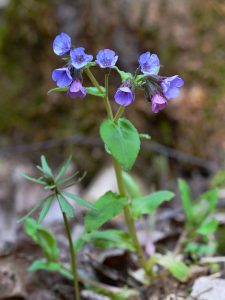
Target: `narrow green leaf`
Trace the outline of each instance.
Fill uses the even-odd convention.
[[[58,180],[62,178],[62,177],[68,169],[69,165],[70,166],[72,158],[72,154],[68,159],[63,165],[57,175],[55,179],[56,182],[58,182]]]
[[[54,198],[54,195],[51,196],[45,200],[44,204],[39,216],[38,222],[40,225],[46,216],[51,206],[52,202]]]
[[[210,220],[205,220],[197,230],[197,231],[199,234],[207,236],[215,232],[217,229],[219,222],[215,219],[208,219]]]
[[[141,197],[142,195],[142,193],[139,185],[136,181],[131,175],[124,171],[123,171],[122,175],[126,191],[128,194],[130,198]]]
[[[97,200],[95,204],[95,210],[92,210],[86,214],[85,219],[85,228],[87,232],[93,231],[93,230],[97,229],[105,223],[110,220],[115,216],[119,214],[120,214],[124,207],[127,203],[127,198],[119,196],[111,192],[107,192],[107,193]]]
[[[68,90],[70,88],[68,87],[63,88],[55,87],[57,88],[53,88],[48,91],[48,95],[49,94],[53,92],[64,92]]]
[[[177,279],[182,282],[188,281],[187,280],[190,275],[190,270],[182,261],[178,261],[177,258],[172,256],[173,255],[167,254],[169,255],[161,256],[160,254],[160,259],[158,260],[158,264],[159,264],[165,268]]]
[[[86,90],[88,94],[99,97],[104,97],[105,95],[105,89],[102,85],[101,88],[102,92],[101,92],[95,87],[85,87]]]
[[[38,178],[34,178],[25,174],[25,173],[20,172],[20,175],[26,179],[33,182],[44,185],[46,184],[46,182]]]
[[[141,197],[135,198],[133,199],[131,204],[132,214],[134,218],[138,218],[139,217],[143,214],[149,214],[155,211],[162,203],[166,201],[170,201],[174,196],[174,194],[172,192],[168,191],[158,191],[160,192],[155,192],[151,194]]]
[[[19,223],[23,221],[29,217],[37,210],[43,205],[44,201],[45,201],[50,197],[54,195],[52,194],[50,195],[49,195],[43,199],[38,202],[34,207],[34,208],[29,211],[28,213],[18,220],[17,219],[17,223]]]
[[[90,233],[85,233],[80,236],[75,242],[74,246],[75,246],[76,251],[80,251],[83,247],[85,243],[92,243],[98,248],[105,249],[116,248],[125,249],[131,251],[135,251],[135,248],[132,240],[129,234],[120,230],[108,229],[109,230],[98,231],[94,231]]]
[[[60,206],[63,212],[69,217],[73,217],[74,215],[74,213],[72,205],[66,200],[62,194],[58,194],[58,198],[59,200]]]
[[[73,278],[72,274],[62,266],[59,263],[55,262],[48,262],[41,260],[35,260],[32,264],[28,269],[29,272],[32,272],[40,270],[52,271],[56,271],[60,273],[69,279],[72,280]]]
[[[107,120],[102,123],[100,129],[100,134],[102,139],[108,148],[114,158],[126,169],[130,169],[133,165],[136,159],[140,149],[140,139],[139,134],[137,130],[130,121],[125,118],[120,118],[116,123],[111,120]]]
[[[116,66],[112,67],[118,72],[121,78],[122,83],[123,82],[129,78],[131,78],[132,80],[133,77],[131,73],[127,72],[125,72],[121,70]]]
[[[94,209],[94,210],[96,209],[95,206],[86,200],[81,198],[76,195],[70,193],[66,191],[64,191],[61,193],[65,196],[66,196],[75,201],[82,206],[83,206],[90,209]]]
[[[182,202],[184,212],[188,225],[193,225],[194,218],[193,217],[193,210],[192,208],[193,206],[191,198],[191,192],[189,187],[187,183],[187,182],[182,179],[179,179],[178,181],[178,185]]]
[[[79,173],[79,171],[76,172],[72,174],[72,175],[58,181],[57,183],[59,184],[63,184],[71,180],[76,177]]]
[[[50,177],[53,177],[53,174],[51,169],[48,164],[44,155],[42,155],[41,158],[41,162],[42,168],[46,174]]]

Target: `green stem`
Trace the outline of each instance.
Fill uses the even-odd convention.
[[[146,259],[143,250],[140,245],[137,235],[134,221],[132,216],[130,212],[129,206],[124,207],[124,214],[125,218],[132,240],[133,240],[136,251],[139,258],[140,264],[147,274],[149,274],[147,267]],[[114,159],[113,160],[114,166],[119,192],[121,196],[126,196],[126,193],[123,181],[122,174],[122,169],[120,164]],[[113,120],[113,116],[111,107],[108,98],[108,78],[109,74],[105,74],[105,86],[106,94],[105,92],[104,102],[107,113],[109,119]],[[94,76],[89,69],[85,69],[86,73],[90,79],[93,85],[101,92],[103,91]],[[122,105],[119,109],[115,118],[115,121],[117,121],[124,111],[125,108]]]
[[[80,300],[80,296],[78,279],[77,266],[77,262],[75,250],[73,246],[72,238],[68,221],[66,214],[63,212],[62,211],[64,222],[64,223],[67,235],[69,243],[70,252],[71,258],[71,268],[73,276],[73,278],[76,300]]]
[[[123,115],[125,108],[124,106],[120,106],[118,110],[114,119],[115,122],[117,122],[119,118]]]
[[[134,221],[130,211],[129,206],[125,206],[124,210],[124,214],[126,222],[136,250],[139,258],[141,267],[147,272],[145,273],[149,273],[147,269],[146,259],[142,248],[140,245],[137,235]],[[122,169],[120,164],[114,159],[113,158],[114,167],[116,175],[117,183],[119,192],[121,196],[126,196],[126,193],[123,180],[122,173]]]

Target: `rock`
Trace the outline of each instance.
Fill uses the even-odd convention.
[[[194,283],[192,291],[191,296],[193,299],[204,300],[225,300],[225,280],[223,279],[214,278],[210,277],[200,277]]]

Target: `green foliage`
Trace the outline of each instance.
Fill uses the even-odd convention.
[[[142,195],[142,193],[139,185],[136,181],[131,175],[124,171],[123,172],[122,174],[125,187],[127,193],[130,198],[141,197]]]
[[[134,198],[132,201],[131,205],[132,213],[133,217],[137,219],[138,218],[143,214],[149,214],[155,211],[162,203],[166,201],[170,201],[174,196],[174,194],[172,192],[168,191],[158,191],[160,192],[155,192],[151,194],[141,197]]]
[[[106,145],[113,157],[126,169],[130,169],[133,165],[136,159],[140,149],[140,138],[137,129],[133,126],[131,122],[125,118],[120,118],[116,123],[112,120],[105,120],[101,125],[100,130],[100,134],[102,139]]]
[[[39,224],[33,219],[27,218],[24,223],[24,227],[25,231],[42,249],[47,261],[53,262],[58,260],[59,255],[59,250],[57,242],[52,234],[45,228]]]
[[[91,243],[95,245],[95,247],[103,249],[116,248],[125,249],[131,251],[135,251],[135,247],[134,246],[131,238],[129,234],[120,230],[108,229],[109,230],[97,231],[93,231],[90,233],[84,233],[75,241],[74,246],[76,250],[76,251],[80,251],[86,243]]]
[[[51,207],[52,201],[53,203],[54,198],[57,198],[59,202],[61,210],[69,217],[73,217],[74,213],[73,212],[73,208],[67,199],[67,197],[75,201],[80,205],[89,208],[94,209],[93,205],[87,201],[81,198],[66,191],[65,189],[70,186],[74,184],[74,179],[78,174],[80,172],[76,172],[69,176],[65,176],[72,159],[71,155],[65,162],[60,169],[58,173],[55,177],[53,173],[49,166],[45,156],[41,155],[41,166],[36,166],[41,173],[41,177],[37,178],[34,178],[25,174],[20,174],[25,178],[35,183],[40,184],[44,187],[45,190],[49,190],[52,192],[48,196],[38,202],[32,210],[18,221],[19,222],[23,221],[30,216],[41,207],[43,207],[39,215],[38,223],[42,223]],[[78,182],[82,180],[83,176],[77,180]]]
[[[129,78],[131,78],[132,80],[133,77],[131,73],[127,72],[125,72],[121,70],[116,66],[112,67],[118,72],[121,78],[122,83],[123,82]]]
[[[73,279],[73,277],[70,271],[66,269],[58,262],[50,262],[42,260],[35,260],[28,269],[29,272],[34,272],[39,270],[54,271],[54,272],[56,271],[60,273],[64,276],[71,280]]]
[[[158,255],[158,264],[159,264],[169,271],[175,278],[182,282],[186,282],[190,275],[190,270],[183,262],[179,260],[171,254],[169,254],[162,256],[163,255]]]
[[[101,92],[95,87],[85,87],[85,88],[87,92],[87,94],[99,97],[104,97],[105,93],[105,89],[102,85],[101,88],[102,92]]]
[[[213,187],[215,188],[220,187],[224,187],[225,185],[225,170],[219,170],[213,177],[211,181],[212,188]]]
[[[202,255],[210,252],[215,251],[215,243],[210,244],[210,236],[216,232],[218,226],[218,222],[213,216],[218,200],[218,198],[216,189],[209,190],[201,195],[194,201],[192,200],[190,188],[186,181],[179,179],[178,184],[179,188],[185,216],[185,224],[187,235],[186,241],[184,243],[185,252],[186,251],[193,255],[195,254]],[[198,236],[202,243],[197,242],[193,242],[193,239],[198,239]]]
[[[110,220],[115,216],[119,214],[120,214],[124,207],[127,203],[127,199],[126,197],[122,197],[111,192],[107,192],[95,202],[95,209],[93,209],[88,212],[85,217],[85,228],[87,232],[89,232],[97,229],[105,223]]]

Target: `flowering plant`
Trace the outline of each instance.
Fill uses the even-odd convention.
[[[100,50],[93,62],[93,56],[86,53],[84,47],[73,47],[69,36],[65,33],[61,33],[53,41],[53,50],[57,56],[63,56],[64,65],[52,71],[52,78],[57,86],[48,92],[65,92],[73,99],[79,98],[84,99],[87,94],[93,95],[103,99],[107,115],[107,119],[103,121],[100,127],[100,134],[107,153],[112,157],[119,193],[117,194],[110,191],[103,195],[92,205],[77,196],[64,191],[68,186],[60,186],[71,179],[61,179],[68,167],[68,161],[63,167],[59,174],[55,177],[48,165],[46,159],[42,157],[42,166],[39,168],[43,174],[41,178],[36,179],[26,176],[26,178],[44,185],[46,189],[51,191],[50,196],[47,197],[38,222],[43,220],[47,213],[55,196],[59,203],[62,213],[70,245],[71,259],[71,269],[77,300],[79,296],[78,275],[76,268],[76,252],[81,250],[86,242],[96,241],[97,239],[106,240],[106,235],[114,247],[125,248],[136,253],[139,259],[140,266],[148,277],[152,278],[154,274],[153,266],[157,262],[172,271],[171,265],[173,261],[169,258],[163,260],[160,255],[148,259],[139,241],[135,226],[135,220],[146,214],[150,214],[158,208],[160,204],[173,198],[174,194],[168,191],[160,191],[144,196],[132,187],[136,184],[126,171],[131,169],[135,162],[139,152],[142,138],[148,138],[148,135],[141,135],[132,123],[123,116],[125,109],[135,101],[135,91],[140,88],[144,93],[147,102],[151,104],[152,112],[157,113],[166,108],[170,100],[178,96],[184,81],[177,75],[167,77],[159,75],[160,67],[158,55],[148,52],[141,54],[138,60],[138,66],[134,74],[122,71],[116,65],[118,57],[114,51],[109,49]],[[71,237],[67,217],[73,217],[72,209],[67,198],[71,199],[90,209],[84,218],[85,232],[75,241],[74,248],[71,243]],[[128,230],[128,234],[118,230],[98,231],[101,226],[123,211]],[[114,100],[119,106],[115,114],[112,108],[109,97],[109,76],[113,70],[119,74],[122,82],[120,87],[115,91]],[[100,85],[91,71],[93,67],[99,67],[104,73],[104,86]],[[89,87],[83,86],[83,76],[87,76],[91,82],[93,86]],[[183,278],[187,276],[187,268],[182,264]]]

